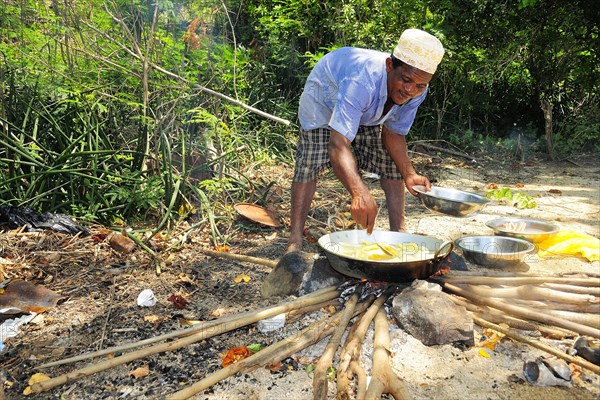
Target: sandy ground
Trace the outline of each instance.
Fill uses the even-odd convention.
[[[39,363],[157,335],[181,327],[175,322],[182,318],[200,320],[261,307],[278,301],[259,298],[260,283],[270,268],[212,259],[201,254],[196,247],[205,245],[200,241],[193,241],[164,268],[160,276],[135,266],[145,260],[136,252],[135,259],[107,260],[82,267],[69,276],[67,265],[34,269],[39,277],[54,276],[46,285],[69,295],[66,300],[47,313],[44,321],[24,327],[24,333],[10,343],[2,365],[6,399],[20,399],[27,380]],[[407,203],[408,231],[452,241],[464,235],[493,233],[485,225],[485,221],[502,216],[530,217],[556,223],[563,229],[570,229],[600,237],[600,166],[595,159],[584,162],[552,164],[536,160],[529,166],[487,162],[480,166],[467,165],[461,162],[425,163],[417,166],[440,186],[457,188],[483,194],[490,183],[527,193],[538,201],[536,209],[518,209],[509,204],[491,204],[477,215],[460,219],[432,213],[410,195]],[[394,372],[405,382],[414,399],[596,399],[600,397],[600,377],[586,372],[569,387],[538,387],[523,381],[523,363],[545,353],[524,344],[505,339],[485,358],[478,347],[426,346],[399,328],[393,326],[391,351]],[[267,343],[286,337],[324,314],[319,312],[287,325],[280,331],[262,334],[252,327],[241,329],[174,353],[162,353],[144,362],[136,361],[32,397],[38,399],[159,399],[220,369],[218,354],[230,347],[253,343]],[[294,356],[294,364],[276,371],[260,368],[226,379],[197,395],[196,399],[312,399],[312,375],[306,367],[317,360],[327,342],[322,342]],[[543,259],[534,254],[517,272],[544,274],[571,272],[600,273],[600,264],[575,257],[559,257]],[[285,250],[287,230],[283,228],[248,235],[236,242],[239,251],[250,255],[275,259]],[[345,193],[334,180],[323,180],[308,223],[312,228],[324,230],[323,213],[344,207],[347,197],[332,198],[331,193]],[[136,293],[145,288],[152,288],[161,301],[152,310],[135,307]],[[361,363],[368,373],[371,368],[372,334],[371,330],[363,342]],[[184,310],[174,310],[165,299],[174,292],[184,294],[191,304]],[[143,364],[150,367],[150,376],[134,380],[128,373]],[[86,362],[44,371],[52,376],[86,366]],[[162,316],[166,321],[155,330],[143,318],[150,315]],[[554,347],[567,350],[573,339],[561,341],[543,340]],[[248,284],[233,283],[233,278],[241,273],[249,275],[252,279]],[[387,230],[386,213],[383,208],[376,228]],[[371,182],[373,192],[379,200],[383,198],[377,182]],[[329,383],[329,398],[335,398],[335,383]],[[468,263],[471,271],[487,271],[482,267]],[[290,177],[277,170],[271,176]],[[482,333],[482,328],[476,325],[476,340]],[[183,281],[182,275],[194,281],[193,285]],[[307,251],[318,250],[314,244],[307,246]],[[285,205],[278,210],[284,216]]]
[[[579,166],[571,164],[551,165],[536,163],[531,166],[497,164],[493,167],[462,167],[458,165],[446,166],[435,173],[436,185],[485,194],[485,188],[491,183],[527,194],[537,200],[537,207],[533,209],[519,209],[512,205],[495,202],[487,206],[482,212],[467,218],[456,218],[433,213],[423,208],[416,197],[408,196],[407,211],[409,220],[408,232],[422,233],[444,240],[453,240],[466,235],[488,235],[494,232],[485,226],[485,222],[498,217],[518,217],[538,219],[554,223],[564,230],[572,230],[600,237],[600,185],[598,164]],[[600,397],[600,377],[588,372],[569,387],[536,386],[523,381],[523,364],[538,357],[549,355],[528,345],[505,339],[486,357],[480,354],[481,347],[459,348],[451,345],[427,346],[397,327],[393,327],[392,334],[393,371],[406,382],[410,394],[416,399],[538,399],[596,399]],[[304,371],[290,373],[272,385],[266,384],[263,389],[247,383],[255,379],[260,382],[268,381],[268,371],[258,370],[240,378],[234,378],[216,389],[213,395],[199,395],[198,399],[240,399],[246,397],[260,399],[311,398],[311,377]],[[534,274],[573,273],[600,273],[600,263],[571,256],[559,256],[551,258],[541,258],[535,253],[513,272]],[[361,363],[369,371],[371,367],[372,328],[363,344]],[[566,351],[573,341],[541,340],[556,348]],[[302,353],[316,359],[326,344],[322,343]],[[376,228],[384,230],[388,229],[384,208]],[[491,270],[468,262],[470,271],[488,272]],[[334,383],[330,383],[330,399],[335,397]],[[476,326],[476,339],[481,338],[482,328]],[[373,191],[381,196],[376,182],[372,182]],[[538,337],[534,332],[530,332],[533,338]]]

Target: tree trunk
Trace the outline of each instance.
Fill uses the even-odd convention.
[[[546,149],[548,154],[551,158],[555,158],[553,156],[554,151],[553,150],[554,146],[553,139],[553,130],[552,126],[553,120],[553,105],[549,100],[545,99],[541,99],[540,104],[544,117],[545,134],[546,144]]]

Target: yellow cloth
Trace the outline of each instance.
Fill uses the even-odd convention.
[[[600,239],[583,233],[569,230],[560,230],[557,234],[537,244],[539,249],[538,254],[541,257],[547,257],[555,255],[571,255],[583,257],[587,259],[591,262],[600,260]]]

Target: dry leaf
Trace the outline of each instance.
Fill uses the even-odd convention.
[[[182,309],[186,307],[188,303],[188,301],[180,295],[171,295],[167,300],[171,302],[176,309]]]
[[[335,305],[331,304],[322,309],[323,312],[330,315],[334,314],[337,312],[337,308]]]
[[[307,242],[312,244],[317,242],[317,240],[313,234],[312,234],[308,228],[305,228],[303,232],[305,239],[306,237]]]
[[[498,185],[495,183],[491,183],[486,186],[486,188],[489,190],[493,190],[498,189]]]
[[[245,345],[238,347],[229,349],[222,358],[222,363],[221,365],[223,368],[229,365],[244,359],[253,354]]]
[[[28,383],[29,386],[26,387],[23,392],[24,395],[28,395],[33,393],[31,387],[33,385],[50,379],[50,377],[42,373],[35,373],[29,378]]]
[[[562,194],[562,191],[557,189],[551,189],[547,191],[552,194],[560,194],[558,195]]]
[[[280,372],[282,366],[281,362],[278,362],[278,363],[267,366],[266,367],[269,371],[274,373],[279,372]]]
[[[149,375],[150,371],[148,367],[149,366],[143,366],[129,372],[129,375],[131,375],[138,379]]]
[[[164,321],[164,317],[162,316],[154,315],[144,316],[144,321],[148,322],[152,324],[156,327],[160,326]]]
[[[237,283],[246,282],[244,283],[250,282],[251,278],[247,275],[242,273],[243,274],[241,274],[234,278],[234,282]]]
[[[227,311],[223,308],[220,308],[213,310],[210,315],[213,317],[219,318],[219,317],[223,316],[226,312]]]
[[[228,252],[230,251],[230,247],[226,245],[222,245],[224,246],[216,246],[212,248],[215,251],[224,252]]]
[[[183,282],[188,283],[192,285],[197,286],[197,283],[192,280],[188,275],[184,273],[180,273],[179,275],[179,279]]]
[[[199,324],[204,321],[196,320],[194,320],[180,319],[179,322],[181,325],[186,326],[193,326]]]
[[[505,334],[501,333],[489,328],[483,329],[483,334],[487,337],[484,341],[480,343],[481,347],[487,348],[493,351],[498,343],[505,337]],[[499,326],[506,325],[502,327],[507,327],[507,324],[500,324]]]
[[[23,280],[14,280],[6,287],[4,292],[0,298],[0,309],[9,310],[13,311],[5,311],[5,313],[15,313],[16,311],[26,313],[32,312],[39,313],[55,307],[57,303],[62,297],[55,292],[42,286]]]
[[[521,183],[516,183],[515,186],[517,188],[524,188],[525,185]]]

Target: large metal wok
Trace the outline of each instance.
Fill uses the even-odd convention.
[[[451,241],[445,242],[434,238],[401,232],[383,231],[374,231],[371,235],[367,235],[365,230],[348,230],[330,233],[319,238],[318,243],[325,253],[333,269],[342,274],[356,278],[392,282],[401,282],[426,278],[437,272],[440,268],[440,261],[451,253],[454,245]],[[350,257],[340,253],[342,244],[360,244],[364,242],[393,244],[408,243],[415,243],[426,248],[435,254],[435,256],[416,261],[380,260],[375,261]]]

